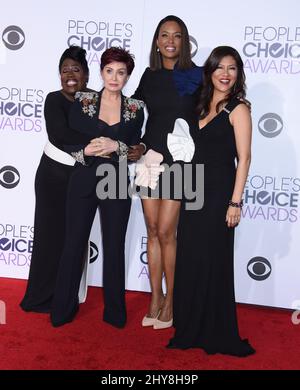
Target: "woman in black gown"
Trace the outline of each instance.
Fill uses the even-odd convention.
[[[131,200],[128,194],[129,177],[127,167],[127,157],[130,144],[134,145],[139,142],[144,118],[144,105],[141,101],[123,96],[122,90],[134,68],[134,62],[130,53],[123,49],[114,47],[104,51],[101,57],[101,74],[105,87],[99,92],[78,92],[70,113],[70,123],[73,129],[86,138],[86,144],[93,137],[91,144],[84,147],[79,151],[71,152],[78,162],[69,184],[66,211],[66,234],[63,252],[61,257],[57,280],[51,312],[51,321],[53,326],[61,326],[73,320],[78,310],[78,293],[82,264],[82,257],[98,205],[100,210],[103,252],[104,321],[118,328],[124,327],[126,323],[125,286],[125,238],[131,205]],[[121,194],[118,187],[119,180],[125,181],[125,193]],[[113,186],[117,191],[113,193],[108,192]],[[109,172],[113,172],[116,176],[107,177]],[[101,185],[107,181],[107,185]]]
[[[163,163],[172,166],[175,162],[179,164],[191,161],[194,145],[189,132],[190,128],[194,128],[197,118],[195,111],[197,99],[196,92],[201,81],[202,69],[194,65],[191,59],[190,44],[187,27],[181,19],[173,15],[169,15],[160,21],[154,34],[150,57],[150,67],[145,70],[134,97],[145,101],[149,116],[147,120],[145,134],[142,139],[147,149],[160,153],[163,158]],[[173,292],[176,246],[176,233],[180,207],[181,196],[177,197],[175,191],[175,185],[171,178],[171,185],[166,188],[166,192],[162,193],[162,183],[165,182],[166,172],[160,175],[158,183],[158,193],[142,198],[143,207],[148,236],[147,255],[152,295],[148,310],[142,321],[142,326],[152,326],[156,329],[163,329],[172,326],[173,318]],[[175,133],[182,124],[186,137],[181,137],[181,141],[185,138],[184,144],[176,145],[176,137]],[[162,286],[164,273],[166,283],[166,294],[164,297]]]
[[[245,97],[245,78],[242,61],[237,51],[230,47],[222,46],[214,49],[204,65],[204,79],[199,108],[200,117],[198,130],[195,136],[196,152],[193,160],[193,164],[204,164],[204,207],[196,211],[188,211],[182,208],[178,230],[178,242],[175,277],[174,308],[175,334],[167,347],[184,349],[194,347],[201,347],[209,354],[220,353],[241,356],[246,356],[255,352],[246,339],[242,340],[239,336],[235,304],[233,263],[234,247],[234,228],[240,221],[243,191],[250,164],[251,132],[251,119],[248,107],[236,96]]]
[[[86,51],[76,45],[64,50],[59,62],[59,67],[62,89],[48,94],[45,101],[44,114],[49,141],[46,146],[36,173],[35,184],[36,201],[34,225],[34,241],[28,283],[24,298],[20,304],[21,308],[26,311],[49,312],[56,281],[58,266],[63,247],[65,228],[65,209],[66,197],[69,180],[74,168],[75,159],[65,152],[69,144],[80,146],[86,141],[84,137],[70,128],[68,116],[76,91],[85,90],[89,75],[89,71],[85,55]]]

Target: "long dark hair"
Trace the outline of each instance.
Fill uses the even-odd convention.
[[[214,87],[212,81],[212,74],[217,68],[222,59],[226,56],[230,56],[234,58],[237,66],[237,79],[233,87],[225,98],[217,104],[216,111],[219,112],[220,108],[230,100],[235,97],[245,98],[246,94],[245,75],[243,62],[237,50],[229,46],[220,46],[213,49],[213,50],[205,62],[203,70],[203,84],[200,95],[199,103],[197,107],[197,112],[200,118],[201,119],[207,116],[210,110],[210,104],[213,97]]]
[[[162,62],[161,53],[157,51],[157,41],[159,34],[160,29],[163,24],[170,21],[175,22],[180,26],[182,37],[182,41],[180,53],[177,65],[178,69],[187,69],[192,68],[193,64],[192,63],[190,42],[188,30],[185,24],[179,17],[172,15],[168,15],[159,22],[156,29],[153,37],[151,49],[150,54],[150,68],[153,70],[157,70],[162,68]]]

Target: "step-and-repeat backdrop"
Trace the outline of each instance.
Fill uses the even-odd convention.
[[[196,0],[164,0],[132,0],[128,2],[116,0],[110,2],[91,0],[87,3],[77,0],[70,2],[58,1],[19,0],[2,4],[0,16],[0,246],[0,277],[27,278],[32,250],[34,206],[34,176],[47,137],[43,115],[43,107],[47,93],[60,88],[58,62],[61,54],[68,45],[80,45],[87,50],[91,75],[89,86],[97,90],[101,88],[99,65],[101,53],[110,46],[122,46],[135,54],[136,67],[124,93],[132,94],[144,69],[148,64],[151,40],[158,21],[168,14],[178,15],[186,22],[191,36],[191,47],[194,62],[201,66],[214,46],[227,45],[235,47],[243,58],[247,77],[248,97],[252,104],[253,130],[253,158],[244,196],[243,220],[237,230],[235,254],[235,276],[237,301],[277,307],[292,308],[300,298],[300,229],[299,225],[300,157],[299,101],[300,79],[300,4],[298,0],[270,1],[252,0],[251,4],[235,0],[225,7],[223,1],[217,0],[213,3]],[[146,252],[147,238],[140,201],[134,198],[127,235],[126,252],[127,288],[131,290],[150,291]],[[102,253],[99,218],[97,214],[91,235],[89,281],[91,285],[101,286]]]

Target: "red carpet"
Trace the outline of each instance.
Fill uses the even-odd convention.
[[[257,353],[247,358],[239,358],[220,355],[208,356],[202,350],[196,349],[183,351],[168,350],[164,347],[173,333],[172,329],[155,331],[151,328],[142,328],[140,324],[148,304],[149,294],[137,292],[127,292],[128,323],[125,329],[116,329],[102,322],[102,289],[90,287],[87,302],[80,306],[80,311],[74,322],[59,328],[52,328],[47,314],[24,313],[18,305],[23,295],[26,281],[0,278],[0,299],[6,303],[6,324],[0,324],[1,339],[0,348],[0,370],[47,369],[127,370],[173,370],[250,369],[254,370],[283,369],[300,369],[300,325],[292,325],[290,311],[263,308],[245,305],[238,305],[238,313],[241,336],[249,338]]]

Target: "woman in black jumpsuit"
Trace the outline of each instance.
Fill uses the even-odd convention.
[[[66,239],[60,265],[51,314],[51,319],[53,326],[59,326],[72,321],[78,309],[78,293],[82,264],[82,257],[98,205],[100,209],[104,259],[103,263],[104,311],[103,320],[117,327],[123,327],[126,322],[125,291],[125,262],[124,255],[125,237],[131,204],[131,200],[127,193],[120,196],[118,190],[119,174],[123,176],[127,187],[129,183],[126,159],[128,152],[128,146],[139,143],[144,117],[143,102],[123,96],[121,90],[135,66],[130,54],[123,49],[115,48],[110,48],[103,53],[101,59],[101,74],[104,81],[104,89],[99,93],[79,93],[70,113],[70,122],[72,127],[86,136],[86,144],[93,137],[93,145],[83,149],[79,152],[71,152],[78,162],[68,188],[66,224]],[[107,188],[99,189],[106,178],[106,174],[97,172],[97,167],[115,171],[116,177],[109,180]],[[104,192],[111,186],[116,185],[117,194],[110,194],[105,199]]]
[[[70,178],[74,169],[75,159],[65,152],[68,145],[78,145],[79,150],[86,141],[86,137],[70,128],[68,116],[76,92],[85,89],[88,80],[89,72],[84,50],[77,46],[72,46],[63,53],[59,63],[59,67],[62,89],[48,94],[46,98],[44,109],[46,128],[49,140],[46,146],[36,173],[35,186],[36,202],[34,224],[34,241],[27,289],[20,305],[24,311],[45,312],[50,311],[56,280],[59,263],[64,243],[66,202],[67,190]]]

